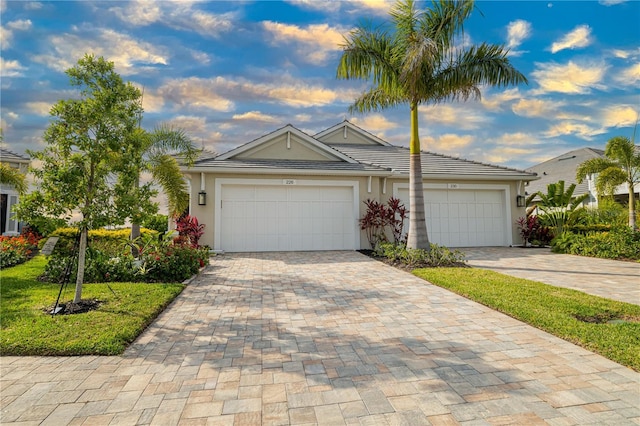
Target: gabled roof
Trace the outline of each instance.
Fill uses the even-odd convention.
[[[588,184],[586,180],[579,184],[577,183],[576,172],[579,165],[585,161],[594,158],[604,158],[604,150],[586,147],[570,151],[561,155],[548,160],[527,169],[528,171],[537,173],[540,178],[538,181],[530,183],[526,189],[527,194],[533,194],[539,191],[546,193],[547,186],[552,183],[556,183],[562,180],[565,182],[565,187],[575,183],[577,188],[573,191],[575,196],[589,193]]]
[[[486,164],[424,151],[421,154],[422,170],[423,178],[449,178],[454,177],[495,178],[517,180],[532,180],[537,178],[535,174],[511,168]],[[408,148],[395,146],[377,146],[345,144],[345,145],[334,144],[333,147],[362,163],[391,169],[397,174],[408,175],[410,170],[410,157]]]
[[[30,159],[25,156],[17,154],[9,150],[0,147],[0,161],[4,162],[25,163],[29,163]]]
[[[298,129],[290,124],[289,124],[273,132],[252,141],[216,157],[217,161],[232,159],[241,154],[257,148],[274,140],[280,136],[288,133],[296,136],[309,147],[315,151],[325,155],[325,156],[350,163],[354,163],[354,160],[333,149]]]
[[[408,148],[394,146],[345,120],[345,121],[317,134],[313,138],[291,125],[286,126],[214,158],[201,158],[188,170],[198,172],[213,171],[223,173],[245,173],[266,174],[289,173],[324,175],[335,175],[403,176],[408,177],[410,157]],[[422,152],[422,169],[424,178],[437,179],[468,178],[489,180],[494,179],[527,181],[537,179],[535,174],[520,170],[475,162],[428,152]],[[277,141],[282,144],[284,134],[296,135],[296,139],[331,158],[335,161],[289,158],[275,158],[258,155],[263,147],[267,147]]]
[[[376,136],[357,126],[345,119],[344,121],[333,126],[325,130],[314,135],[314,138],[330,145],[332,143],[326,142],[325,138],[332,134],[336,132],[342,132],[346,140],[347,137],[347,131],[350,130],[363,136],[364,136],[372,142],[372,144],[376,144],[384,146],[390,146],[390,144]]]

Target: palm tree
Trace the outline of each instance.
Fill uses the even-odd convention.
[[[620,136],[616,136],[609,140],[605,148],[605,157],[589,159],[581,164],[578,168],[575,176],[580,184],[589,174],[597,174],[595,183],[598,194],[609,194],[613,195],[616,187],[626,183],[628,188],[629,217],[628,222],[629,227],[636,230],[635,191],[635,184],[640,183],[640,150],[635,145],[633,141],[626,137]]]
[[[147,172],[151,174],[153,181],[161,186],[167,196],[170,216],[176,216],[180,214],[188,207],[189,193],[178,163],[176,156],[180,157],[188,164],[192,164],[197,157],[199,151],[183,129],[166,125],[162,125],[149,132],[139,127],[132,132],[132,139],[135,150],[133,165],[137,170],[135,182],[119,183],[123,186],[131,188],[136,195],[147,189],[140,186],[140,177],[142,173]],[[137,211],[132,212],[131,218],[132,224],[131,237],[132,241],[140,235],[140,226],[145,210],[143,206],[138,206]],[[148,197],[138,197],[142,199],[148,199]]]
[[[18,170],[12,167],[5,163],[0,163],[0,184],[5,184],[14,187],[16,191],[20,194],[24,194],[27,190],[27,185],[25,175]]]
[[[429,250],[430,246],[426,227],[422,175],[421,154],[418,126],[418,108],[420,104],[437,104],[444,101],[480,99],[480,85],[505,86],[512,84],[527,83],[527,79],[511,65],[507,56],[508,51],[502,46],[484,43],[466,48],[455,48],[456,35],[462,32],[464,20],[469,17],[474,7],[474,0],[433,0],[431,8],[418,9],[413,0],[399,0],[390,11],[391,23],[389,30],[362,25],[354,29],[346,36],[337,72],[337,78],[370,80],[373,86],[357,98],[350,108],[350,112],[368,112],[408,104],[410,109],[410,221],[407,247]]]

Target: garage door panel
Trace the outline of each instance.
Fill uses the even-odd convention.
[[[500,246],[506,244],[506,211],[504,190],[464,189],[427,189],[424,193],[427,228],[430,240],[435,243],[452,247],[491,246]],[[406,206],[409,206],[409,189],[399,189],[398,196]],[[405,233],[408,229],[408,224],[405,228]]]
[[[355,249],[356,227],[357,220],[354,216],[354,186],[317,186],[247,185],[223,184],[221,188],[222,208],[220,215],[220,248],[229,251],[270,251]],[[235,199],[243,200],[236,203]]]

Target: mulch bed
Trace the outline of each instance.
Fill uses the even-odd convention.
[[[71,302],[63,303],[59,303],[57,308],[63,308],[55,315],[67,315],[83,313],[98,309],[102,304],[104,302],[97,299],[83,299],[76,303]],[[56,306],[51,306],[44,311],[48,314],[52,314],[55,307]]]

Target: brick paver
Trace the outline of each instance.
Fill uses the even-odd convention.
[[[474,267],[489,269],[509,275],[538,281],[556,286],[569,288],[606,298],[640,305],[640,263],[585,257],[573,255],[552,253],[548,248],[496,247],[487,248],[467,248],[461,249],[465,254],[469,264]]]
[[[1,424],[158,424],[267,425],[292,424],[412,424],[458,424],[467,425],[539,424],[562,425],[589,424],[640,425],[640,374],[602,357],[355,252],[228,254],[216,258],[121,357],[2,357],[1,361]]]

